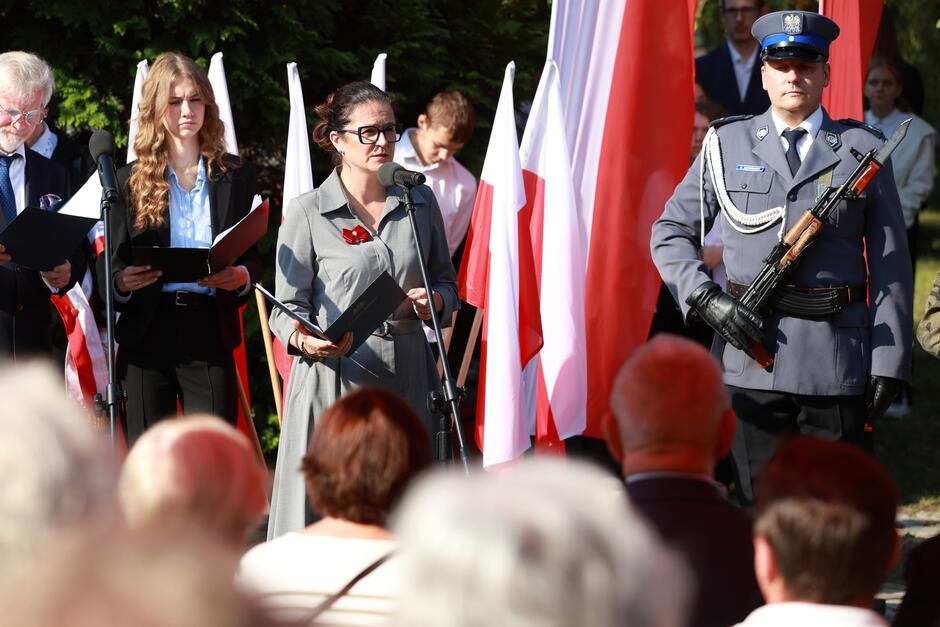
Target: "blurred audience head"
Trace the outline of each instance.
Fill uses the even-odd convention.
[[[17,579],[0,591],[0,611],[6,624],[22,627],[115,627],[132,625],[136,627],[257,627],[268,624],[235,590],[224,549],[216,542],[175,527],[146,534],[108,533],[91,530],[59,537],[42,558],[23,565]]]
[[[624,475],[642,472],[677,471],[711,475],[716,462],[729,452],[734,435],[735,418],[723,380],[720,366],[710,353],[693,341],[670,334],[659,334],[648,343],[636,350],[621,368],[613,384],[610,402],[613,417],[607,417],[608,443],[614,456],[622,461]]]
[[[782,444],[761,474],[757,486],[755,534],[755,568],[759,584],[768,602],[797,601],[870,607],[875,594],[898,557],[899,541],[894,525],[899,495],[893,480],[872,456],[860,448],[849,443],[805,437],[798,437]]]
[[[132,528],[145,530],[169,527],[196,527],[236,548],[243,546],[249,533],[261,520],[267,507],[268,477],[247,438],[221,419],[206,414],[161,421],[144,433],[133,446],[126,460],[120,479],[119,494],[128,524]]]
[[[670,626],[684,624],[688,575],[672,554],[662,547],[643,522],[630,509],[619,482],[601,471],[578,462],[547,459],[524,463],[499,474],[479,472],[468,478],[445,470],[419,483],[406,497],[393,526],[401,542],[401,624],[411,627],[540,627]]]
[[[0,484],[0,573],[6,574],[8,567],[18,566],[59,532],[78,526],[90,525],[109,527],[118,519],[114,505],[116,467],[105,440],[94,431],[90,416],[65,396],[62,379],[47,364],[18,362],[15,368],[9,365],[0,372],[0,470],[3,480]]]
[[[360,388],[340,398],[319,419],[302,465],[312,509],[324,515],[359,523],[384,526],[391,508],[398,502],[411,480],[431,464],[430,438],[421,420],[406,402],[392,392],[378,388]]]
[[[891,113],[899,104],[903,90],[902,71],[897,61],[886,57],[872,57],[869,63],[864,90],[864,94],[871,110],[877,117],[884,117]]]

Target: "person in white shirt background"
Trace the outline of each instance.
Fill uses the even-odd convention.
[[[905,138],[892,154],[894,175],[908,236],[908,245],[912,265],[916,270],[918,213],[925,204],[933,189],[935,164],[936,130],[922,118],[902,109],[910,109],[901,99],[903,88],[900,65],[884,57],[873,57],[870,61],[864,91],[869,107],[865,112],[865,121],[889,138],[904,120],[912,118]],[[897,400],[886,412],[887,416],[902,417],[911,413],[912,397],[910,386],[906,386]]]
[[[462,149],[472,136],[475,126],[475,108],[459,90],[437,93],[427,104],[424,111],[417,117],[417,127],[407,129],[396,147],[396,161],[406,169],[423,173],[427,178],[426,184],[433,190],[441,210],[450,256],[454,257],[468,230],[473,208],[477,186],[476,178],[455,158],[455,154]],[[424,330],[430,344],[436,342],[432,328]]]

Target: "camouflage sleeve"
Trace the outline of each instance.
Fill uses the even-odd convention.
[[[917,339],[925,351],[936,357],[940,357],[940,272],[938,272],[927,300],[924,315],[916,330]]]

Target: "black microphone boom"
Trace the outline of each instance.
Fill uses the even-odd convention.
[[[386,187],[397,186],[405,188],[409,188],[423,184],[426,180],[425,175],[419,172],[406,170],[403,166],[393,162],[389,162],[382,165],[378,171],[378,178],[381,184]]]
[[[98,167],[99,180],[103,189],[103,198],[109,202],[114,202],[118,200],[118,188],[114,162],[116,147],[113,136],[107,130],[95,130],[89,141],[89,150]]]

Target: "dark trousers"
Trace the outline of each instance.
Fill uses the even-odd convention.
[[[839,439],[863,445],[864,427],[866,415],[864,396],[808,396],[740,388],[728,385],[728,389],[733,407],[738,419],[732,451],[738,500],[743,507],[753,503],[760,471],[772,456],[779,442],[796,435],[805,435],[831,439]]]
[[[177,306],[172,295],[165,295],[160,299],[159,309],[144,340],[135,347],[121,346],[118,361],[118,373],[127,396],[124,415],[126,435],[130,446],[148,428],[158,421],[176,415],[178,403],[186,414],[203,412],[216,415],[235,425],[237,420],[237,382],[232,352],[222,347],[218,326],[218,313],[214,299],[207,297],[197,304]]]

